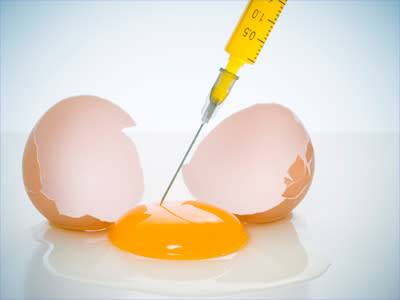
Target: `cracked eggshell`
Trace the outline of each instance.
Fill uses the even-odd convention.
[[[278,104],[258,104],[238,112],[227,118],[207,135],[198,147],[189,164],[183,166],[183,174],[185,183],[196,200],[206,202],[220,207],[238,216],[242,221],[250,223],[259,223],[270,222],[287,216],[298,204],[304,197],[310,186],[314,172],[314,153],[310,138],[300,121],[289,109]]]
[[[135,145],[121,130],[136,125],[130,116],[116,105],[106,100],[92,96],[77,96],[63,100],[52,107],[46,112],[33,129],[26,144],[23,159],[23,175],[25,188],[33,204],[50,222],[61,227],[77,230],[96,230],[103,229],[115,221],[124,213],[140,202],[144,189],[143,174]]]

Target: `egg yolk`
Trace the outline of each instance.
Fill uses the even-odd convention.
[[[248,239],[244,226],[235,216],[217,207],[205,203],[194,201],[184,202],[167,202],[162,205],[156,204],[140,205],[127,212],[118,222],[111,226],[109,233],[109,239],[113,244],[121,249],[137,255],[153,258],[180,260],[204,259],[226,255],[235,252],[245,245]]]

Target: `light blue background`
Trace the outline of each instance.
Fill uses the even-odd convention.
[[[44,112],[61,99],[80,94],[90,94],[100,96],[116,103],[125,109],[143,130],[191,130],[199,125],[201,109],[220,68],[225,66],[228,56],[224,47],[247,1],[1,1],[1,125],[3,131],[29,131]],[[240,78],[212,126],[239,109],[261,102],[277,102],[287,106],[296,112],[309,131],[366,131],[399,130],[399,1],[293,1],[289,0],[255,65],[247,65],[239,72]]]

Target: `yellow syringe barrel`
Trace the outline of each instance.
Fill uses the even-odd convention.
[[[250,0],[233,33],[227,44],[225,49],[230,55],[230,59],[227,68],[228,71],[235,73],[245,63],[254,64],[269,35],[279,16],[287,0]]]
[[[221,72],[210,93],[210,100],[217,105],[223,102],[229,93],[234,83],[238,78],[236,74],[240,67],[246,63],[250,64],[254,64],[269,35],[281,12],[287,0],[250,0],[235,29],[230,39],[227,44],[225,49],[230,55],[229,61],[225,69],[221,69]]]

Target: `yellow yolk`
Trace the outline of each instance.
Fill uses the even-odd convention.
[[[217,207],[205,203],[194,201],[168,202],[161,205],[157,204],[141,205],[132,209],[110,228],[109,238],[113,244],[121,249],[137,255],[154,258],[181,260],[204,259],[226,255],[235,252],[244,246],[248,239],[244,226],[235,216]]]

